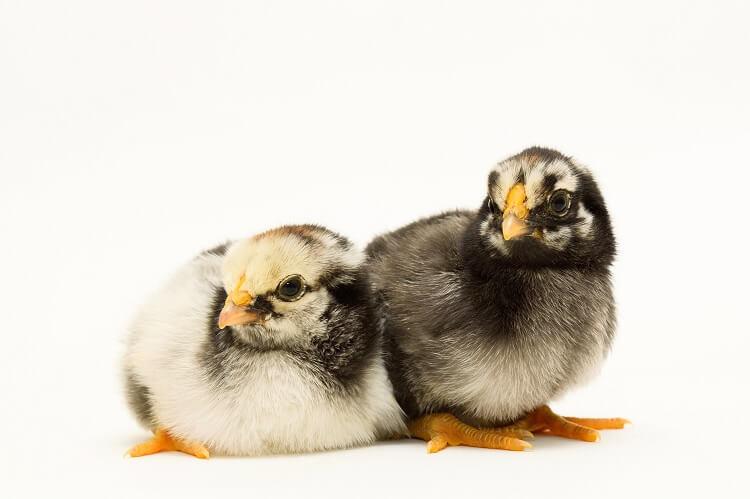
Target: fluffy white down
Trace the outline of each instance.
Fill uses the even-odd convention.
[[[213,454],[244,455],[306,452],[368,444],[381,437],[405,432],[403,415],[392,393],[392,388],[380,356],[376,357],[356,391],[347,395],[332,395],[287,352],[277,351],[248,355],[242,378],[232,377],[232,388],[216,388],[198,359],[205,339],[214,286],[221,286],[220,257],[208,254],[198,257],[183,267],[144,305],[131,327],[127,341],[125,364],[139,382],[150,389],[153,413],[158,424],[183,438],[203,443]]]

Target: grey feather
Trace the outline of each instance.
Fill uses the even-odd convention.
[[[615,308],[608,271],[614,248],[608,219],[602,206],[585,208],[596,212],[594,239],[577,238],[575,229],[563,253],[544,248],[533,259],[517,248],[496,252],[496,238],[488,237],[485,229],[493,216],[485,209],[447,213],[418,221],[375,239],[367,249],[374,292],[380,297],[383,326],[388,349],[388,368],[400,404],[411,417],[448,410],[471,424],[486,426],[507,423],[556,397],[595,372],[609,349],[615,330]],[[491,175],[490,184],[499,176]]]

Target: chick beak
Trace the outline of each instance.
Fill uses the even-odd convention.
[[[525,222],[513,214],[511,214],[503,218],[502,227],[503,237],[505,241],[525,235],[528,231],[528,227]]]
[[[240,280],[236,287],[228,296],[224,306],[219,316],[218,324],[221,329],[228,326],[258,323],[262,321],[261,314],[246,308],[253,301],[253,297],[246,291],[239,290],[244,281],[244,275]]]
[[[505,241],[526,235],[531,231],[526,221],[529,211],[525,203],[526,199],[525,188],[523,184],[519,183],[512,187],[507,196],[506,201],[506,206],[503,212],[502,230]]]
[[[219,316],[218,327],[222,329],[228,326],[261,323],[262,319],[260,314],[241,306],[236,305],[228,298]]]

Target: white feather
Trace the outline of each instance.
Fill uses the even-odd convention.
[[[155,420],[178,436],[203,443],[214,453],[232,455],[248,455],[312,451],[360,445],[372,442],[383,433],[400,433],[404,431],[401,411],[394,398],[385,368],[379,355],[367,368],[359,389],[345,395],[333,395],[290,354],[280,350],[245,355],[234,368],[230,386],[218,388],[209,379],[206,369],[199,360],[206,337],[206,320],[209,316],[214,288],[223,285],[220,272],[221,256],[203,254],[186,265],[141,309],[130,330],[125,361],[126,367],[141,385],[149,387]],[[237,246],[235,255],[244,250]]]

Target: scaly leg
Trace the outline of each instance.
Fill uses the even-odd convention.
[[[521,428],[532,432],[591,442],[597,441],[599,438],[598,429],[620,429],[630,423],[627,419],[617,418],[583,418],[565,417],[555,414],[548,406],[544,405],[536,409],[520,420],[507,428]]]
[[[409,424],[409,430],[412,436],[426,441],[428,452],[435,453],[449,446],[463,445],[475,447],[521,451],[531,447],[529,443],[520,439],[533,436],[528,430],[521,428],[479,429],[465,424],[452,415],[447,413],[424,415]]]
[[[127,452],[132,457],[138,457],[153,454],[164,451],[179,451],[194,456],[198,458],[205,459],[209,457],[209,451],[202,445],[198,443],[188,442],[172,436],[164,429],[157,429],[151,439],[135,446]]]

